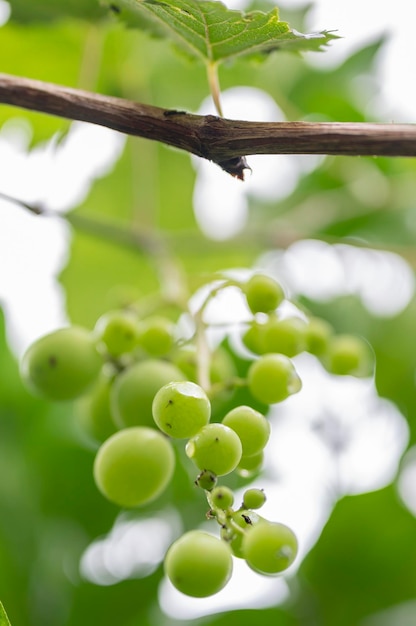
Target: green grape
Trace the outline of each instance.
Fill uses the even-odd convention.
[[[236,469],[238,474],[244,478],[248,478],[253,476],[261,470],[263,464],[264,458],[264,454],[263,450],[256,454],[249,456],[242,456],[238,465]]]
[[[195,482],[196,485],[203,489],[207,491],[212,491],[215,487],[217,483],[217,475],[212,472],[208,470],[202,470],[199,474]]]
[[[112,383],[112,377],[102,374],[96,384],[89,393],[81,398],[75,407],[77,415],[84,429],[96,440],[101,442],[105,440],[116,431],[116,427],[112,417],[110,406],[110,395]]]
[[[277,402],[281,402],[291,395],[300,391],[302,384],[300,379],[291,360],[282,354],[265,354],[252,363],[248,371],[248,387],[250,391],[256,399],[265,404],[273,404]]]
[[[21,374],[23,379],[32,391],[49,399],[58,401],[75,399],[84,393],[97,379],[103,364],[102,358],[96,348],[94,339],[89,331],[79,327],[73,326],[54,331],[40,338],[31,345],[24,355],[21,364]]]
[[[242,543],[242,552],[250,568],[262,574],[274,574],[279,573],[285,570],[292,564],[296,557],[298,549],[298,544],[296,536],[290,528],[283,524],[264,521],[262,523],[254,526],[249,532],[245,533]]]
[[[267,323],[264,332],[264,343],[267,348],[267,352],[283,354],[289,357],[292,357],[300,353],[304,350],[306,345],[305,334],[306,323],[301,319],[296,317],[292,317],[284,319],[279,319],[273,316]]]
[[[195,383],[187,381],[188,382],[172,382],[165,385],[157,392],[154,398],[152,407],[153,417],[158,427],[165,433],[174,438],[188,438],[193,436],[204,426],[209,422],[211,410],[210,402],[206,394],[202,388]]]
[[[266,500],[266,497],[263,490],[255,488],[250,488],[245,491],[243,498],[243,507],[246,509],[257,509],[262,507]]]
[[[104,442],[98,451],[94,464],[94,479],[99,489],[108,500],[122,507],[131,508],[146,504],[154,500],[165,490],[173,475],[175,464],[175,455],[170,441],[159,431],[146,427],[133,427],[117,432]]]
[[[265,323],[260,323],[256,321],[253,321],[248,328],[242,335],[242,342],[249,350],[255,354],[263,354],[268,351],[266,347],[265,337],[265,333],[267,326]]]
[[[131,311],[125,310],[115,310],[104,314],[97,321],[94,331],[98,339],[103,343],[108,354],[113,357],[118,357],[123,354],[131,352],[137,345],[137,321],[136,317]]]
[[[333,337],[329,345],[327,353],[324,357],[323,361],[329,372],[338,375],[350,375],[358,377],[366,377],[372,375],[373,371],[373,358],[368,344],[362,339],[358,337],[350,335],[340,335]]]
[[[251,529],[260,522],[265,520],[255,512],[247,509],[243,509],[233,513],[231,516],[232,525],[229,524],[222,527],[220,532],[223,539],[228,542],[234,556],[240,558],[244,558],[244,555],[242,551],[242,545],[244,536],[246,532],[250,532]],[[243,532],[239,532],[234,526],[235,525],[241,528]]]
[[[225,475],[233,471],[239,463],[242,452],[242,447],[241,442],[237,434],[230,428],[222,424],[214,423],[205,426],[191,439],[188,442],[186,446],[186,453],[194,462],[199,469],[205,469],[209,470],[218,476]]]
[[[173,352],[172,357],[172,361],[186,376],[188,380],[193,382],[197,382],[197,359],[196,346],[192,344],[187,344],[178,348]]]
[[[309,318],[309,320],[305,330],[306,351],[319,357],[325,355],[328,349],[330,341],[334,332],[332,326],[326,321],[321,318],[315,317]]]
[[[166,554],[164,565],[166,575],[172,583],[180,592],[193,597],[207,597],[216,593],[225,587],[232,574],[232,559],[230,547],[223,541],[214,536],[199,530],[193,530],[186,533],[171,545]]]
[[[242,448],[242,454],[245,456],[251,456],[263,450],[267,443],[270,435],[270,425],[266,418],[261,413],[250,407],[242,405],[235,408],[228,412],[221,422],[235,431],[241,440]]]
[[[174,332],[175,326],[171,320],[160,316],[155,316],[142,320],[138,325],[138,340],[139,344],[149,355],[157,357],[166,355],[172,349],[174,341]]]
[[[249,308],[254,314],[260,312],[268,313],[276,309],[284,299],[284,293],[280,284],[272,278],[263,274],[255,274],[246,282],[243,288]]]
[[[120,428],[137,425],[155,426],[152,414],[152,405],[154,397],[161,387],[170,382],[184,380],[185,376],[178,368],[171,363],[156,359],[149,359],[134,364],[123,371],[115,380],[111,394],[111,408],[116,426]]]
[[[293,364],[289,358],[280,354],[268,354],[260,357],[255,361],[251,365],[248,372],[248,387],[253,396],[262,403],[269,404],[280,402],[301,389],[301,381],[295,369]]]
[[[234,499],[234,495],[231,489],[225,486],[218,486],[211,491],[211,495],[210,500],[211,504],[214,508],[218,508],[224,510],[229,508],[233,505]]]
[[[211,353],[210,368],[210,380],[211,384],[210,397],[212,413],[215,417],[215,422],[219,419],[218,415],[222,414],[224,405],[229,402],[235,391],[234,380],[237,375],[236,367],[233,359],[229,351],[224,347],[220,345]]]

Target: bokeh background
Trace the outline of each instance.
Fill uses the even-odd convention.
[[[411,159],[282,156],[249,158],[253,173],[246,182],[235,181],[214,166],[167,147],[86,124],[74,123],[1,105],[0,110],[0,192],[52,211],[53,217],[37,217],[12,202],[0,198],[0,301],[2,312],[0,358],[0,597],[14,626],[111,626],[174,626],[178,624],[317,626],[411,626],[416,621],[416,509],[415,386],[416,342],[414,275],[416,264],[416,162]],[[166,281],[157,259],[148,256],[139,242],[156,233],[165,241],[195,290],[217,270],[260,267],[279,279],[295,304],[327,319],[340,332],[358,333],[373,345],[377,365],[374,379],[341,379],[328,375],[314,359],[301,354],[295,362],[305,384],[301,393],[270,411],[274,434],[267,450],[264,473],[254,481],[268,493],[263,515],[292,525],[300,539],[300,557],[286,577],[260,578],[236,560],[234,578],[221,593],[207,600],[191,600],[174,591],[164,578],[161,564],[166,547],[185,529],[203,525],[206,505],[194,488],[187,466],[179,466],[172,489],[144,511],[122,512],[99,496],[90,473],[98,444],[83,434],[76,405],[52,405],[29,394],[20,381],[17,364],[24,350],[37,336],[71,322],[92,328],[99,315],[126,299],[154,293]],[[220,70],[226,117],[275,121],[286,120],[414,122],[416,87],[410,72],[415,54],[414,21],[416,10],[410,3],[317,1],[313,5],[287,0],[280,5],[281,16],[299,31],[336,30],[341,37],[324,52],[298,56],[277,52],[261,64],[241,60]],[[212,112],[204,69],[174,54],[169,44],[117,25],[94,0],[0,0],[0,71],[189,111]],[[247,313],[232,289],[212,302],[211,320],[227,324],[232,345],[235,329]],[[117,243],[116,232],[134,236]],[[232,484],[239,494],[242,482]],[[232,9],[243,3],[227,2]]]

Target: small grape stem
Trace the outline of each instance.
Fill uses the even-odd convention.
[[[223,112],[220,99],[220,87],[218,73],[218,63],[211,61],[207,64],[207,73],[209,86],[210,90],[216,110],[219,116],[223,118]]]
[[[223,289],[230,286],[240,286],[240,282],[230,279],[226,279],[219,285],[213,287],[203,301],[199,308],[194,314],[190,313],[194,321],[195,327],[196,357],[197,382],[210,396],[212,391],[210,375],[211,353],[206,332],[206,324],[203,318],[205,310],[210,301]]]
[[[236,510],[232,509],[231,507],[226,510],[216,507],[212,500],[211,494],[212,493],[206,490],[205,492],[208,504],[213,517],[221,527],[226,529],[230,533],[229,540],[231,540],[237,535],[244,535],[246,531],[234,521],[232,515],[236,512],[244,509],[241,507]]]
[[[213,298],[219,294],[222,290],[232,286],[240,288],[242,286],[241,282],[233,279],[225,278],[227,279],[222,279],[222,282],[211,289],[199,308],[198,311],[202,313]]]
[[[195,327],[196,351],[196,357],[197,379],[199,385],[208,393],[210,392],[211,384],[210,376],[211,352],[208,342],[206,332],[206,327],[203,319],[202,310],[194,316]]]
[[[214,517],[219,525],[223,528],[227,529],[230,534],[229,540],[232,540],[236,534],[244,535],[245,530],[235,523],[232,517],[234,510],[230,508],[226,510],[217,507],[213,504],[210,492],[206,491],[206,495],[208,504],[212,513],[212,517]]]
[[[228,526],[227,523],[227,514],[224,510],[217,507],[213,504],[210,492],[206,491],[206,495],[207,501],[211,511],[213,512],[213,516],[217,521],[217,522],[221,527]]]

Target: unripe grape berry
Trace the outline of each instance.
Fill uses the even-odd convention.
[[[265,333],[267,326],[265,323],[260,323],[256,321],[253,321],[246,331],[242,334],[242,341],[246,348],[255,354],[265,354],[268,350],[266,344],[265,337]]]
[[[302,319],[295,317],[280,319],[274,317],[267,322],[264,332],[264,342],[268,352],[283,354],[289,357],[292,357],[300,353],[304,350],[306,345],[305,334],[306,323]]]
[[[110,405],[110,397],[112,382],[112,378],[102,374],[92,389],[78,401],[75,407],[76,414],[79,419],[82,426],[88,434],[98,441],[102,442],[115,433],[117,429],[113,420]]]
[[[211,491],[211,495],[210,500],[213,507],[218,508],[224,510],[229,508],[233,505],[234,499],[234,495],[231,489],[225,486],[218,486]]]
[[[199,530],[193,530],[186,533],[171,545],[166,555],[164,564],[166,575],[172,583],[180,592],[193,597],[208,597],[218,592],[228,583],[232,573],[232,559],[230,547],[223,541],[214,536]]]
[[[170,441],[161,433],[155,429],[144,427],[131,427],[118,432],[105,441],[98,451],[94,464],[94,478],[99,489],[107,499],[120,506],[129,508],[147,504],[156,498],[165,490],[173,475],[175,464],[175,455]]]
[[[368,344],[361,338],[351,335],[339,335],[333,337],[329,345],[327,353],[324,357],[323,361],[329,372],[338,375],[350,375],[358,377],[366,377],[372,375],[373,371],[373,358]]]
[[[301,389],[301,381],[295,369],[293,364],[289,358],[280,354],[268,354],[260,357],[255,361],[251,365],[248,372],[248,387],[253,396],[258,400],[266,404],[271,404],[283,401],[288,397]]]
[[[262,507],[266,500],[266,497],[263,490],[255,488],[251,488],[246,490],[243,496],[243,507],[247,509],[257,509]]]
[[[170,319],[159,316],[153,316],[143,320],[139,323],[137,328],[138,332],[138,343],[149,355],[157,357],[167,354],[172,348],[174,341],[174,332],[175,326]]]
[[[240,438],[242,446],[242,454],[245,456],[250,456],[259,452],[266,446],[270,435],[270,425],[266,418],[261,413],[250,407],[242,405],[235,408],[228,412],[222,421],[223,424],[233,429]]]
[[[185,382],[172,382],[165,385],[157,392],[154,398],[152,408],[153,417],[158,427],[165,433],[174,438],[188,438],[193,436],[204,426],[209,422],[211,411],[210,401],[202,388],[198,385],[192,382],[187,381]]]
[[[249,308],[254,314],[260,312],[268,313],[276,309],[279,304],[284,300],[284,293],[282,288],[279,283],[269,276],[262,274],[255,274],[246,282],[243,288]]]
[[[21,364],[21,374],[23,379],[32,391],[52,400],[71,400],[83,394],[97,379],[103,364],[102,359],[96,348],[92,335],[85,329],[73,326],[54,331],[40,338],[31,345],[24,355]]]
[[[230,428],[222,424],[214,423],[205,426],[192,438],[188,442],[186,446],[186,453],[194,462],[199,469],[206,469],[211,471],[218,476],[225,475],[233,471],[241,460],[242,448],[241,442],[237,434]]]
[[[250,532],[252,528],[260,522],[265,520],[254,511],[246,509],[235,511],[231,518],[232,522],[243,530],[245,532],[239,532],[232,527],[225,526],[221,531],[221,535],[223,539],[227,540],[234,556],[240,558],[244,558],[244,555],[242,551],[242,545],[244,536],[246,532]]]
[[[239,475],[245,478],[251,477],[260,471],[263,465],[264,457],[264,452],[262,451],[258,453],[250,456],[242,456],[236,470]]]
[[[306,349],[309,353],[319,357],[326,355],[331,338],[334,333],[332,326],[324,319],[317,317],[311,317],[309,320],[305,330]]]
[[[196,485],[203,489],[207,491],[212,491],[215,487],[217,483],[217,475],[212,472],[208,470],[202,470],[199,474],[195,482]]]
[[[137,322],[136,317],[131,311],[123,310],[114,310],[106,313],[99,318],[95,327],[94,332],[98,340],[102,342],[109,355],[113,357],[118,357],[133,350],[137,344]]]
[[[175,350],[172,354],[172,361],[186,376],[188,381],[197,382],[197,357],[196,346],[193,344],[186,344],[175,349]]]
[[[154,397],[161,387],[170,382],[184,380],[185,376],[177,367],[168,362],[156,359],[150,359],[133,364],[118,375],[113,385],[111,393],[111,408],[116,426],[120,428],[137,425],[155,426],[152,414],[152,405]]]
[[[283,524],[264,521],[254,526],[249,532],[245,533],[242,543],[242,552],[250,568],[262,574],[276,574],[285,570],[292,564],[296,557],[298,549],[298,544],[296,536],[290,528]]]

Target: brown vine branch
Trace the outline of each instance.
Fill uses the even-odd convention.
[[[174,110],[170,110],[122,99],[0,73],[0,102],[65,118],[99,124],[130,135],[139,136],[167,144],[212,161],[233,175],[242,178],[247,165],[243,155],[256,154],[323,154],[357,156],[389,156],[416,157],[416,124],[281,122],[259,122],[237,121],[211,116],[201,116]]]

